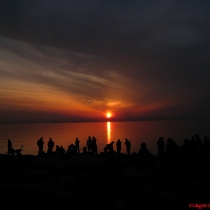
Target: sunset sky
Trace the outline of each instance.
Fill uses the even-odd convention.
[[[97,121],[106,120],[107,112],[112,113],[110,120],[146,120],[169,119],[210,119],[210,0],[161,0],[157,1],[119,0],[1,0],[0,6],[0,123],[59,122],[82,121]]]

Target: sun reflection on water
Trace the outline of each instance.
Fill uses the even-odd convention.
[[[111,139],[111,122],[108,121],[107,124],[107,142],[109,143]]]

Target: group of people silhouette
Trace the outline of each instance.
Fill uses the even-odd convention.
[[[64,154],[68,153],[69,154],[73,154],[80,153],[80,149],[79,146],[80,142],[78,138],[76,138],[75,144],[70,144],[68,147],[67,153],[65,150],[63,147],[64,146],[60,146],[56,145],[56,149],[55,150],[56,154]],[[38,148],[39,148],[38,153],[38,155],[40,155],[44,154],[43,147],[44,143],[43,138],[42,136],[37,142]],[[51,139],[53,138],[49,138],[49,140],[47,144],[48,147],[47,154],[52,154],[53,152],[54,145],[55,145],[53,140]]]
[[[40,155],[44,153],[43,149],[44,147],[44,141],[42,136],[37,142],[37,144],[39,148],[38,155]],[[47,144],[48,147],[47,152],[48,154],[52,154],[54,145],[55,145],[53,140],[51,139],[53,138],[49,138],[49,140]],[[58,144],[56,147],[56,151],[58,148]]]
[[[158,141],[157,140],[158,152],[159,150],[158,156],[162,157],[164,155],[170,158],[173,157],[177,157],[188,158],[194,156],[201,156],[205,155],[210,154],[210,138],[209,140],[207,136],[204,137],[204,141],[203,142],[198,134],[195,134],[197,135],[191,137],[191,139],[184,139],[184,143],[180,146],[177,145],[175,141],[171,138],[168,138],[165,144],[163,137],[160,137]]]
[[[197,133],[196,135],[191,137],[191,139],[184,139],[183,145],[179,146],[176,143],[172,138],[168,138],[165,142],[164,137],[160,137],[157,141],[158,157],[180,157],[185,158],[189,157],[193,155],[200,156],[210,154],[210,140],[206,135],[203,142]],[[55,145],[53,140],[50,137],[47,145],[48,149],[47,150],[47,154],[76,154],[80,153],[80,142],[78,138],[76,138],[75,142],[69,145],[67,151],[61,146],[56,145],[54,152],[53,150]],[[97,138],[89,136],[86,142],[86,146],[83,147],[83,154],[98,154]],[[122,144],[121,140],[119,139],[115,142],[113,141],[106,145],[103,152],[106,154],[121,154]],[[143,142],[139,151],[138,155],[143,158],[148,158],[153,156],[148,149],[146,144],[147,143]],[[12,143],[10,139],[8,139],[8,155],[12,155],[16,154],[20,156],[23,145],[20,149],[15,150],[12,146]],[[45,153],[43,149],[44,147],[44,141],[42,136],[37,142],[38,148],[38,155],[41,155]],[[131,147],[131,143],[126,137],[124,144],[125,145],[127,154],[130,155]],[[116,145],[116,150],[115,152],[114,145]]]
[[[115,153],[114,148],[114,143],[116,142],[112,141],[111,143],[107,144],[104,148],[104,153]],[[125,142],[126,143],[124,143],[126,147],[127,154],[130,155],[131,143],[126,137]],[[117,150],[117,154],[121,154],[122,143],[120,139],[118,139],[116,143]]]
[[[61,146],[56,145],[56,150],[54,151],[58,154],[75,154],[80,153],[80,142],[78,138],[76,138],[75,143],[74,145],[73,143],[69,145],[67,151]],[[86,143],[86,146],[83,147],[83,153],[86,154],[86,153],[93,154],[98,154],[98,152],[97,139],[93,136],[94,137],[89,136]],[[114,141],[110,142],[112,143],[107,144],[104,148],[104,153],[115,153],[114,146]],[[38,148],[39,148],[38,153],[38,155],[41,155],[45,153],[43,150],[44,141],[42,136],[37,142]],[[52,154],[53,152],[54,145],[54,141],[50,138],[47,145],[48,147],[47,154]],[[130,155],[131,143],[126,137],[125,142],[125,143],[127,154]],[[116,143],[117,150],[117,154],[120,154],[121,152],[122,143],[120,139],[118,139]]]

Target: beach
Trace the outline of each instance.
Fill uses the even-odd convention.
[[[2,194],[0,198],[2,209],[38,209],[61,208],[82,209],[86,208],[101,209],[189,209],[188,205],[191,203],[207,203],[209,198],[209,188],[210,164],[209,157],[205,157],[195,158],[188,162],[178,159],[169,160],[165,158],[159,158],[155,156],[150,159],[140,158],[136,153],[129,156],[124,154],[120,155],[99,154],[101,155],[78,154],[69,156],[65,155],[40,156],[28,155],[16,156],[0,155],[1,173],[1,182],[0,186]]]

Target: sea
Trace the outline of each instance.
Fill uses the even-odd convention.
[[[122,143],[122,153],[126,153],[126,148],[124,144],[126,137],[131,143],[131,153],[138,153],[142,143],[145,142],[150,152],[156,156],[158,152],[157,147],[157,140],[162,136],[166,142],[168,138],[172,138],[179,146],[183,144],[184,139],[189,139],[197,134],[199,135],[201,140],[203,141],[205,136],[210,136],[210,125],[208,120],[165,120],[161,121],[133,121],[113,122],[109,121],[105,122],[94,122],[60,123],[47,123],[25,124],[0,124],[0,154],[7,154],[7,141],[9,138],[12,142],[13,149],[18,149],[22,146],[22,155],[37,155],[38,151],[37,140],[41,137],[43,137],[44,143],[44,151],[47,152],[47,143],[51,137],[55,144],[56,145],[63,146],[66,151],[69,145],[75,143],[75,139],[78,138],[80,142],[80,151],[85,146],[89,136],[93,136],[97,139],[98,153],[103,152],[104,147],[112,141],[116,142],[119,138]],[[114,148],[116,151],[116,144],[114,144]]]

